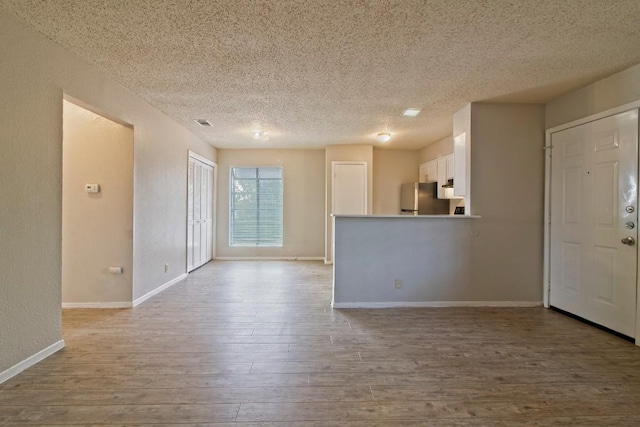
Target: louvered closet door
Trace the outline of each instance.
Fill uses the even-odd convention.
[[[202,179],[202,163],[198,161],[195,162],[194,177],[194,215],[193,238],[194,242],[193,249],[193,255],[194,267],[197,267],[201,265],[201,259],[202,235],[201,231],[202,227],[202,218],[201,205],[202,203],[201,198],[202,191],[201,187]]]
[[[207,256],[207,241],[208,243],[207,233],[209,228],[208,223],[208,215],[207,206],[210,202],[209,187],[208,170],[211,167],[203,163],[201,166],[201,170],[200,201],[201,199],[200,210],[201,223],[200,232],[200,240],[201,244],[200,249],[200,266],[208,261]]]
[[[206,237],[206,254],[205,263],[211,260],[213,256],[213,228],[214,224],[213,219],[213,194],[214,176],[214,172],[213,168],[207,165],[207,183],[208,183],[206,211],[207,224]]]
[[[195,164],[196,160],[192,158],[189,158],[188,171],[188,191],[187,214],[187,271],[190,271],[194,269],[194,259],[193,255],[194,247],[194,182]]]
[[[212,259],[213,251],[213,187],[214,167],[195,158],[189,157],[188,186],[187,227],[187,271],[191,271]]]

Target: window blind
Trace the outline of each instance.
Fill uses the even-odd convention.
[[[282,167],[259,167],[255,168],[239,167],[231,167],[230,192],[230,246],[282,246],[283,238],[283,171]]]

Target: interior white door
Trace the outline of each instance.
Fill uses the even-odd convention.
[[[638,111],[632,110],[552,134],[550,253],[550,304],[556,307],[631,337],[635,337],[636,296],[637,288],[637,237],[638,131]]]
[[[366,163],[333,163],[333,197],[332,208],[333,214],[350,214],[355,215],[367,213],[367,188]]]
[[[213,256],[213,239],[214,213],[213,209],[214,189],[214,165],[208,164],[190,155],[189,159],[188,180],[187,225],[187,272],[191,271],[211,260]]]
[[[196,267],[201,265],[202,227],[202,211],[201,207],[202,203],[202,163],[198,161],[195,162],[194,177],[194,208],[193,245],[193,260]]]
[[[207,192],[206,215],[207,222],[206,239],[206,255],[205,262],[210,261],[213,257],[213,212],[214,182],[214,170],[212,166],[207,166],[206,172],[207,186]]]
[[[194,215],[194,183],[193,181],[195,165],[195,160],[189,157],[188,170],[188,189],[187,193],[188,197],[187,204],[187,271],[191,271],[194,267],[193,252],[193,244],[194,246],[193,237]]]
[[[210,202],[208,171],[211,167],[202,163],[201,172],[201,203],[200,207],[201,225],[200,231],[201,235],[200,242],[201,243],[200,250],[200,264],[208,263],[207,254],[207,241],[208,243],[207,233],[209,229],[208,222],[208,211],[207,206]]]

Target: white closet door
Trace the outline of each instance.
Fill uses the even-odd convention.
[[[189,159],[188,180],[187,232],[187,271],[189,272],[211,260],[213,256],[213,228],[214,222],[213,201],[214,167],[190,155]]]
[[[187,215],[187,271],[193,270],[194,266],[193,249],[194,251],[194,177],[195,161],[193,158],[189,158],[188,171],[188,192]]]
[[[201,219],[200,236],[200,266],[208,261],[207,256],[207,244],[208,240],[207,236],[208,226],[208,217],[207,206],[210,201],[209,190],[208,170],[210,167],[205,164],[201,164],[200,196],[201,203],[200,204],[200,215]]]
[[[214,182],[213,179],[213,168],[207,165],[207,183],[208,181],[207,204],[206,208],[207,214],[206,216],[207,220],[207,234],[206,232],[207,239],[206,250],[207,248],[206,257],[206,262],[210,261],[213,256],[213,186]]]
[[[201,252],[202,240],[201,230],[202,226],[201,205],[201,195],[202,167],[202,163],[198,161],[195,162],[194,177],[194,217],[193,238],[194,242],[193,249],[193,256],[194,266],[197,267],[201,265]]]

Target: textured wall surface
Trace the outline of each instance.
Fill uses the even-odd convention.
[[[436,218],[424,216],[394,218],[374,217],[363,218],[340,216],[335,219],[336,237],[334,303],[415,303],[441,301],[469,301],[476,300],[470,279],[470,242],[471,228],[477,218]],[[401,280],[401,289],[396,289],[395,280]],[[501,299],[499,295],[493,295],[492,301]]]
[[[471,257],[472,296],[478,300],[492,300],[496,299],[513,300],[542,301],[544,176],[544,106],[539,104],[475,104],[471,105],[471,213],[482,217],[473,222]]]
[[[63,93],[90,106],[103,115],[134,125],[134,298],[144,295],[186,271],[186,185],[188,148],[214,160],[216,150],[129,91],[111,81],[72,54],[25,27],[4,12],[0,12],[0,106],[0,201],[0,343],[0,372],[61,339],[61,270],[62,138],[62,105]],[[164,273],[164,265],[167,261],[171,265],[169,273]]]
[[[61,299],[60,290],[61,260],[60,245],[61,241],[62,121],[62,92],[47,79],[48,60],[52,59],[45,42],[29,33],[26,38],[20,27],[0,13],[0,100],[0,174],[0,296],[0,372],[53,344],[61,339]]]
[[[640,100],[640,65],[636,65],[597,82],[553,100],[546,105],[546,129],[607,110],[628,103]]]

